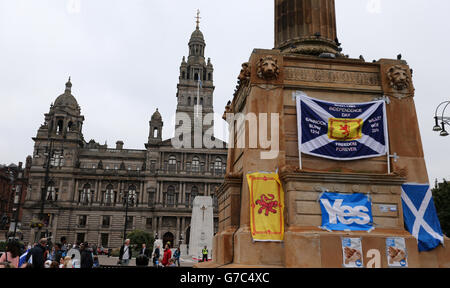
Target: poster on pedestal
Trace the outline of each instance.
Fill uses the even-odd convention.
[[[386,254],[388,259],[388,263],[389,267],[406,268],[408,267],[407,254],[406,244],[404,238],[387,238],[386,241]]]
[[[342,238],[343,263],[343,267],[348,268],[363,268],[363,260],[362,245],[361,238]]]

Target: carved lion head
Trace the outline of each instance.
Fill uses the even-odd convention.
[[[392,87],[397,90],[401,90],[408,89],[410,86],[410,78],[407,72],[407,69],[399,65],[395,65],[390,68],[387,72],[387,76],[390,82],[391,87]]]
[[[259,78],[267,80],[273,80],[278,78],[280,71],[279,72],[279,67],[277,63],[277,60],[271,56],[266,56],[263,58],[261,58],[258,64],[257,74]]]

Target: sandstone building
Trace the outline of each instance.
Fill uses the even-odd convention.
[[[148,140],[144,150],[123,149],[123,141],[118,141],[114,149],[93,140],[86,142],[83,136],[83,124],[85,120],[78,102],[72,94],[72,85],[70,78],[66,85],[65,92],[56,99],[45,116],[45,121],[33,139],[35,143],[30,178],[31,189],[27,196],[24,213],[24,223],[35,223],[40,217],[42,206],[45,217],[42,231],[58,242],[61,236],[67,236],[68,243],[83,241],[107,247],[117,247],[122,243],[125,223],[127,231],[137,229],[149,232],[163,240],[178,245],[182,238],[185,245],[189,242],[190,221],[193,199],[197,196],[211,196],[216,199],[215,190],[223,181],[226,166],[227,152],[224,142],[214,138],[212,134],[214,121],[202,127],[203,134],[214,140],[218,148],[206,149],[203,145],[197,148],[184,147],[180,149],[173,148],[172,139],[162,140],[163,119],[157,108],[151,117]],[[177,97],[178,101],[177,112],[184,113],[190,117],[191,125],[187,126],[178,118],[176,128],[183,127],[182,131],[193,134],[195,118],[194,105],[198,103],[202,108],[202,116],[213,112],[213,66],[210,59],[205,60],[205,41],[197,21],[197,29],[192,33],[189,43],[189,55],[187,60],[183,57],[180,69]],[[25,241],[35,241],[39,229],[25,224]],[[126,203],[128,198],[127,222],[125,218]]]

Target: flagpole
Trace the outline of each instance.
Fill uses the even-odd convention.
[[[383,104],[384,108],[384,116],[385,132],[386,136],[385,138],[386,140],[387,156],[388,175],[392,174],[391,173],[390,151],[389,134],[389,129],[387,119],[387,111],[386,106],[387,104],[385,100]]]

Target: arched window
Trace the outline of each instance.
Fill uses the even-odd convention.
[[[212,73],[208,73],[208,81],[212,81]]]
[[[196,73],[194,75],[194,80],[198,81],[199,79],[199,75],[200,74]]]
[[[169,172],[176,172],[176,170],[177,160],[175,156],[170,156],[169,159],[168,164]]]
[[[80,203],[84,205],[88,205],[91,201],[91,185],[89,184],[85,184],[81,192],[80,199]]]
[[[184,70],[182,73],[182,79],[185,79],[186,74]]]
[[[67,129],[68,132],[72,130],[73,123],[71,120],[68,124]]]
[[[106,206],[112,206],[113,203],[115,198],[113,185],[109,184],[106,188],[106,189],[104,197],[104,202]]]
[[[57,201],[57,190],[53,181],[51,181],[48,185],[47,189],[46,200],[49,201]]]
[[[173,207],[175,204],[175,187],[173,186],[169,186],[167,190],[167,206],[169,207]]]
[[[62,135],[63,131],[63,120],[59,120],[57,124],[57,135]]]
[[[223,167],[222,159],[220,158],[216,158],[214,166],[215,173],[216,175],[218,174],[222,174],[222,165]]]
[[[200,100],[200,105],[203,105],[204,101],[203,97],[201,97]]]
[[[136,186],[134,185],[130,185],[128,188],[128,193],[125,195],[129,196],[127,198],[123,197],[123,204],[124,206],[127,205],[127,200],[128,202],[128,206],[132,207],[137,206],[138,203],[137,202],[138,196],[137,198]]]
[[[190,106],[191,104],[191,97],[188,97],[187,100],[187,105]]]
[[[192,165],[191,166],[192,172],[199,172],[200,170],[200,162],[198,157],[194,157],[192,161]]]

